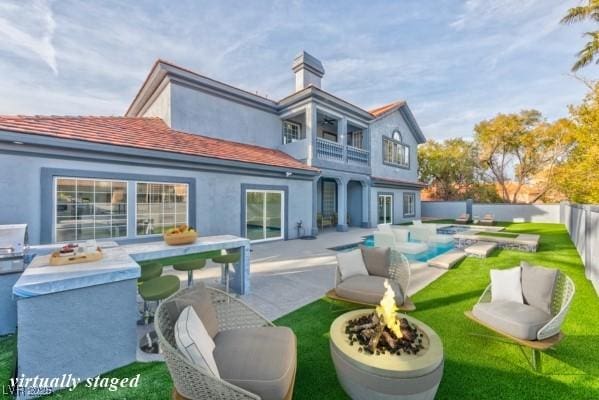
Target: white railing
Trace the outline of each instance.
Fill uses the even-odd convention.
[[[369,151],[364,150],[356,147],[348,146],[347,149],[347,158],[348,162],[368,165],[369,161]]]
[[[343,146],[339,144],[325,139],[317,138],[316,143],[317,157],[322,159],[336,161],[343,161]]]

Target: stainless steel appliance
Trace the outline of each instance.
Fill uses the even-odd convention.
[[[0,225],[0,335],[15,333],[17,321],[16,310],[16,302],[12,294],[12,287],[19,278],[25,267],[24,258],[28,244],[27,224],[15,224],[13,225]]]

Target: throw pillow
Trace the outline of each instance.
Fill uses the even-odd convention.
[[[556,281],[558,274],[558,270],[543,267],[530,265],[526,262],[521,262],[522,274],[522,291],[525,303],[541,310],[551,315],[551,304]]]
[[[510,301],[523,304],[521,277],[521,268],[519,267],[502,270],[490,270],[491,280],[491,286],[492,302],[501,301]]]
[[[198,282],[192,290],[181,296],[179,296],[172,300],[170,300],[164,305],[169,315],[170,321],[176,321],[184,308],[191,305],[196,313],[202,321],[211,338],[214,338],[219,331],[216,310],[211,300],[210,294],[203,282]]]
[[[192,306],[187,306],[181,313],[175,325],[174,334],[177,347],[188,361],[209,371],[216,377],[220,378],[219,372],[213,354],[215,344],[204,326],[204,325]]]
[[[377,247],[371,248],[363,246],[360,246],[367,271],[371,275],[389,278],[389,268],[390,248]]]
[[[361,250],[360,249],[356,249],[349,252],[337,252],[337,260],[342,281],[352,276],[357,275],[363,275],[368,276],[368,271],[365,265]]]

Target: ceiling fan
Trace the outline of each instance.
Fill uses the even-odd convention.
[[[322,124],[325,125],[334,125],[336,123],[336,119],[335,119],[325,116],[324,115]]]

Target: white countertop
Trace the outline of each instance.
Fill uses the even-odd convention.
[[[50,253],[62,245],[53,245],[31,246],[31,252],[37,254],[13,287],[13,294],[20,298],[32,297],[129,279],[137,279],[140,275],[140,268],[137,262],[159,259],[215,250],[236,248],[251,245],[248,239],[231,235],[199,237],[194,244],[174,246],[167,245],[163,240],[150,242],[120,245],[110,241],[103,242],[99,241],[98,245],[102,248],[104,256],[100,261],[81,263],[64,266],[49,266]]]

